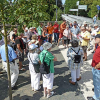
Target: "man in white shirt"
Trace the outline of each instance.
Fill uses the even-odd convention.
[[[95,47],[95,37],[97,34],[97,33],[99,30],[98,24],[94,24],[94,29],[91,34],[92,39],[93,51],[92,53],[94,53]]]

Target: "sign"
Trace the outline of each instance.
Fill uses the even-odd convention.
[[[78,11],[78,9],[71,9],[68,11]]]
[[[78,9],[83,9],[87,10],[87,5],[80,5],[79,4]]]
[[[79,5],[79,1],[77,1],[76,3],[77,7]]]
[[[97,6],[97,10],[100,10],[100,6],[98,4]]]

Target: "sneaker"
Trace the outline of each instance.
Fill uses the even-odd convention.
[[[50,95],[48,94],[47,93],[47,98],[51,98],[49,97],[53,96],[54,92],[52,91]]]
[[[34,91],[34,88],[32,86],[32,91]]]
[[[81,77],[79,77],[78,79],[77,77],[77,81],[81,80]]]
[[[87,100],[96,100],[92,97],[87,97]]]
[[[37,91],[41,89],[41,87],[40,85],[38,90],[34,89],[34,91]]]
[[[17,90],[17,86],[14,86],[13,88],[12,86],[12,90]]]
[[[73,85],[75,85],[75,82],[72,82],[70,79],[69,82],[70,83]]]

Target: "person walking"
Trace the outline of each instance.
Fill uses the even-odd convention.
[[[7,37],[7,41],[8,45],[7,44],[8,48],[8,55],[10,68],[11,78],[11,84],[12,90],[16,90],[17,88],[15,85],[17,81],[19,73],[18,66],[16,60],[17,56],[13,48],[9,45],[10,41],[10,37]],[[7,73],[7,63],[5,49],[5,44],[1,46],[0,49],[0,55],[2,59],[4,68],[5,68],[5,69]]]
[[[43,48],[44,50],[39,54],[39,58],[42,64],[44,58],[44,63],[45,61],[50,67],[50,73],[48,74],[43,74],[43,83],[44,93],[44,97],[48,96],[47,97],[47,98],[51,97],[54,93],[55,92],[51,92],[52,88],[53,88],[54,74],[54,61],[57,61],[57,58],[53,55],[55,54],[51,53],[52,44],[48,42],[46,42],[43,44]],[[45,55],[45,60],[44,57]]]
[[[97,16],[96,14],[93,18],[93,22],[95,25],[97,20]]]

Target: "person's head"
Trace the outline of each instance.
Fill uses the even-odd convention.
[[[28,28],[26,26],[25,31],[26,32],[28,32]]]
[[[55,21],[55,26],[57,23],[57,21]]]
[[[47,27],[45,25],[43,28],[43,31],[47,31]]]
[[[33,32],[33,27],[30,27],[29,30],[31,32]]]
[[[43,49],[46,50],[50,51],[52,47],[52,44],[48,42],[45,42],[43,45]]]
[[[69,25],[67,23],[66,27],[67,31],[69,29]]]
[[[86,28],[87,26],[87,22],[85,21],[84,20],[83,24]]]
[[[96,15],[95,15],[96,17],[98,16]]]
[[[13,30],[14,34],[17,34],[17,28],[14,28]]]
[[[77,40],[73,40],[71,43],[72,47],[78,47],[78,45],[79,45]]]
[[[71,22],[70,25],[71,26],[73,26]]]
[[[18,36],[18,38],[22,38],[23,37],[23,33],[19,33]]]
[[[35,34],[32,35],[32,40],[37,40],[37,35]]]
[[[29,51],[30,53],[34,53],[36,50],[38,46],[39,45],[31,44],[29,47]]]
[[[52,23],[49,24],[51,28],[52,24]]]
[[[63,20],[63,23],[66,24],[66,20]]]
[[[74,24],[77,24],[77,21],[74,21]]]
[[[7,44],[11,43],[10,42],[10,36],[7,36]]]
[[[47,25],[48,26],[51,24],[48,22]]]
[[[98,24],[94,24],[94,29],[97,29],[98,28]]]
[[[77,26],[77,24],[75,22],[74,25],[75,29]]]
[[[100,34],[97,34],[95,37],[95,43],[98,44],[100,44]],[[100,46],[100,45],[99,45],[99,46]]]
[[[86,31],[86,27],[84,26],[82,26],[81,29],[84,33]]]

